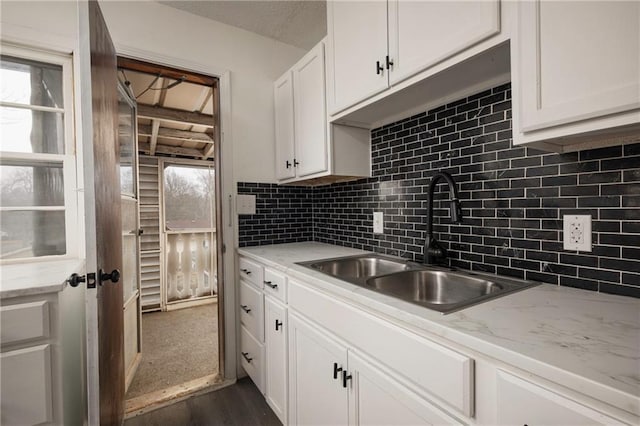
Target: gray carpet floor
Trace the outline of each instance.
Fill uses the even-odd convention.
[[[167,312],[146,313],[142,315],[142,359],[139,367],[126,395],[126,400],[180,384],[218,372],[218,347],[217,302],[207,305]]]

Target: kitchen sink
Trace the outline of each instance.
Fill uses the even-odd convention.
[[[352,278],[360,280],[375,276],[385,275],[397,272],[406,271],[411,268],[404,261],[398,260],[393,260],[379,256],[371,255],[348,257],[334,259],[330,259],[316,262],[310,262],[309,267],[320,271],[326,274],[340,278]]]
[[[540,283],[491,275],[456,271],[440,267],[429,266],[375,254],[370,254],[298,263],[303,266],[380,293],[429,308],[444,313],[448,313],[508,294],[534,286]]]

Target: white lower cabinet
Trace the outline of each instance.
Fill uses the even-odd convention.
[[[385,368],[377,363],[349,350],[348,357],[348,369],[353,381],[350,392],[349,405],[350,409],[349,424],[356,425],[444,425],[460,424],[460,422],[426,400],[394,378],[393,373],[385,372]]]
[[[393,373],[387,368],[350,348],[338,338],[324,331],[319,327],[295,314],[290,314],[290,424],[375,425],[457,424],[461,423],[393,377]]]
[[[265,296],[265,338],[266,378],[265,395],[268,403],[283,424],[287,424],[287,350],[287,336],[288,324],[286,307],[269,296]]]
[[[321,331],[297,315],[290,313],[289,318],[289,423],[295,425],[317,424],[321,425],[344,425],[348,423],[348,390],[342,386],[342,375],[347,365],[347,349],[331,336]]]
[[[369,312],[318,288],[294,279],[290,275],[266,268],[265,283],[271,291],[266,294],[261,291],[254,305],[264,302],[263,319],[256,322],[264,328],[264,341],[259,341],[247,327],[252,321],[243,321],[241,332],[242,365],[262,392],[271,408],[285,425],[445,425],[457,424],[542,425],[637,424],[637,417],[593,398],[588,391],[567,391],[546,379],[512,369],[500,361],[488,358],[424,333],[409,330],[400,323]]]
[[[497,374],[497,423],[503,425],[602,425],[621,424],[621,422],[557,393],[552,390],[506,372],[499,370]]]

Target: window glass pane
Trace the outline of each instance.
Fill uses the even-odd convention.
[[[123,95],[119,92],[119,117],[118,121],[119,125],[118,133],[120,149],[120,173],[121,193],[135,195],[135,185],[133,173],[135,161],[134,148],[134,109],[123,99]]]
[[[44,166],[0,166],[0,205],[4,207],[45,206],[64,206],[64,192],[62,164]]]
[[[165,223],[167,230],[213,228],[213,212],[214,176],[213,169],[179,166],[171,166],[165,167],[164,179]]]
[[[62,67],[58,65],[44,64],[38,62],[4,56],[0,56],[0,101],[42,106],[63,108],[62,80]]]
[[[45,256],[50,255],[64,255],[66,251],[65,230],[65,211],[2,211],[0,215],[0,259],[10,259]]]
[[[64,122],[62,113],[36,111],[27,109],[0,107],[0,151],[32,153],[64,154]]]

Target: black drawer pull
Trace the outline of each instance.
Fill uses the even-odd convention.
[[[275,329],[277,332],[282,325],[283,325],[282,321],[280,321],[276,319],[275,322]]]
[[[247,313],[251,312],[251,309],[247,307],[249,306],[245,305],[241,305],[241,308]]]
[[[276,284],[272,284],[272,281],[264,281],[264,284],[273,289],[275,289],[279,286]]]
[[[343,388],[347,388],[347,381],[352,379],[352,375],[348,374],[350,375],[347,374],[346,370],[343,370],[342,373]]]
[[[250,275],[251,273],[251,271],[247,269],[242,269],[240,270],[246,274],[246,275]]]
[[[338,365],[339,364],[335,363],[333,365],[333,378],[336,379],[338,378],[338,372],[342,371],[343,370],[342,367],[338,367]]]
[[[382,74],[382,73],[384,69],[380,62],[381,61],[376,61],[376,74],[378,75]]]
[[[245,359],[248,363],[252,363],[250,362],[254,359],[247,356],[250,354],[247,352],[242,352],[242,354]]]

